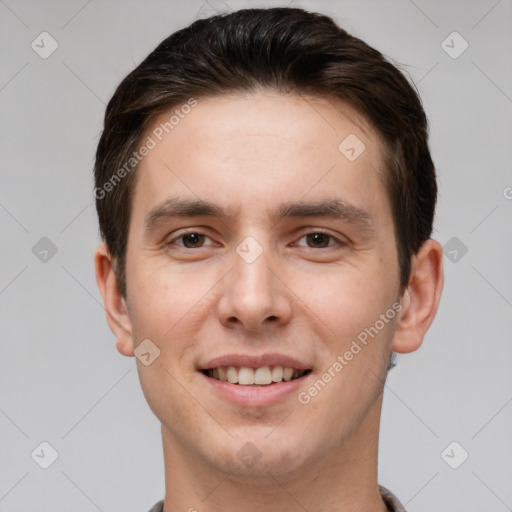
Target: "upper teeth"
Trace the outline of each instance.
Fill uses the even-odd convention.
[[[257,368],[226,366],[207,370],[207,375],[215,379],[229,382],[233,384],[248,385],[267,385],[273,382],[289,381],[293,378],[298,378],[304,374],[306,370],[298,370],[281,366],[266,366]]]

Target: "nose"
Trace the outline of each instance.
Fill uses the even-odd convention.
[[[233,257],[233,268],[222,281],[223,289],[218,304],[218,312],[221,323],[226,327],[244,332],[263,333],[268,330],[284,326],[290,321],[292,313],[292,306],[290,302],[291,292],[279,271],[279,266],[272,258],[268,250],[264,250],[254,261],[246,260],[236,252]]]

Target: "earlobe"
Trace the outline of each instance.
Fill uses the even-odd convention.
[[[402,353],[413,352],[420,347],[427,331],[434,319],[439,303],[443,286],[443,254],[441,245],[435,240],[429,239],[423,243],[418,252],[413,258],[409,283],[401,299],[402,309],[395,325],[395,332],[391,348],[393,352]]]
[[[126,356],[134,356],[134,346],[132,334],[132,328],[127,305],[125,300],[122,296],[110,253],[105,243],[98,246],[95,252],[95,261],[96,279],[98,287],[102,296],[108,324],[116,339],[116,346],[119,352]]]

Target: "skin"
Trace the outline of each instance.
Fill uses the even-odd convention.
[[[438,242],[428,239],[413,258],[409,287],[400,294],[398,260],[390,204],[382,180],[382,146],[378,135],[348,104],[338,101],[262,92],[200,99],[197,106],[141,161],[133,202],[127,250],[127,299],[121,296],[108,249],[101,243],[95,255],[97,281],[119,352],[129,357],[143,340],[149,338],[162,352],[149,367],[137,360],[140,381],[148,403],[161,422],[166,476],[165,512],[195,509],[202,511],[246,510],[377,512],[386,510],[377,486],[378,435],[384,385],[390,352],[407,353],[418,349],[436,313],[443,285],[442,248]],[[372,325],[398,300],[402,310],[305,406],[298,401],[296,392],[267,407],[240,407],[214,393],[198,370],[200,363],[216,355],[279,353],[307,362],[313,370],[298,390],[305,391],[346,351],[361,332]],[[280,203],[300,200],[315,201],[328,198],[341,199],[368,213],[372,229],[341,219],[318,217],[284,219],[277,223],[267,214]],[[208,216],[165,219],[148,231],[143,220],[156,205],[170,197],[205,199],[237,212],[231,220]],[[365,143],[365,151],[352,162],[338,150],[339,143],[352,133]],[[250,234],[264,251],[250,264],[238,255],[236,247]],[[261,459],[249,468],[236,454],[249,441],[261,452]],[[197,248],[180,236],[189,231],[206,235]],[[330,235],[327,246],[305,236],[320,230]]]

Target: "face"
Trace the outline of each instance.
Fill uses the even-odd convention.
[[[164,442],[206,467],[242,474],[255,473],[291,474],[345,447],[369,421],[376,422],[399,303],[399,272],[391,207],[382,181],[383,159],[379,137],[346,103],[262,93],[204,99],[160,141],[152,133],[169,115],[155,121],[148,134],[158,143],[140,163],[133,201],[126,260],[127,290],[126,307],[129,315],[132,349],[148,338],[160,351],[159,357],[148,367],[137,361],[141,383],[149,405],[162,423]],[[246,453],[260,459],[255,466],[244,462]]]

